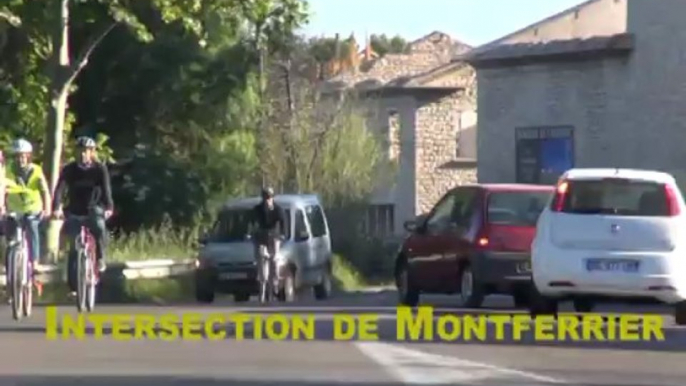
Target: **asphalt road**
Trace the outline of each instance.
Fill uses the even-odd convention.
[[[213,305],[137,306],[100,305],[95,313],[123,313],[145,315],[192,313],[233,315],[244,312],[263,316],[278,311],[293,315],[312,316],[316,321],[316,339],[311,341],[271,341],[255,339],[255,329],[245,328],[245,339],[237,340],[235,324],[217,324],[216,331],[224,331],[228,338],[219,340],[178,341],[140,340],[116,341],[109,334],[97,340],[92,334],[82,340],[46,340],[46,309],[38,306],[30,319],[19,322],[12,321],[9,308],[0,311],[0,385],[70,386],[77,385],[137,385],[146,386],[235,384],[240,385],[328,385],[351,384],[396,385],[406,384],[501,385],[568,385],[677,386],[686,384],[686,329],[674,326],[669,309],[662,307],[606,307],[598,311],[633,313],[647,312],[664,315],[666,341],[659,342],[615,343],[557,343],[473,341],[444,342],[439,339],[418,342],[396,341],[395,293],[389,292],[349,295],[322,302],[305,300],[292,305],[265,307],[252,303],[238,305],[224,301]],[[378,341],[334,341],[332,319],[336,313],[365,314],[379,312]],[[464,314],[471,311],[451,308],[452,299],[448,297],[430,297],[424,303],[436,306],[437,314]],[[498,316],[519,312],[510,308],[509,298],[489,299],[484,312]],[[76,315],[74,306],[61,306],[58,313]]]

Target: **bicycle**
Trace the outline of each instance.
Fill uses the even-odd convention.
[[[96,249],[96,244],[95,239],[88,226],[83,223],[90,218],[87,216],[70,216],[73,218],[80,221],[82,225],[75,241],[77,256],[76,266],[77,292],[76,302],[78,312],[81,313],[84,309],[88,312],[92,312],[95,307],[96,293],[97,285],[99,282],[100,274],[97,268]]]
[[[9,293],[12,306],[12,312],[14,320],[19,320],[24,317],[28,317],[32,314],[33,296],[34,276],[33,265],[30,258],[31,250],[28,243],[28,239],[26,230],[24,226],[25,220],[30,215],[22,215],[15,213],[10,213],[5,216],[8,240],[11,233],[15,234],[8,243],[6,257],[6,287]]]
[[[76,276],[77,292],[76,301],[77,311],[82,314],[84,311],[92,312],[95,307],[97,289],[100,279],[100,273],[97,266],[97,256],[96,251],[97,245],[94,236],[90,230],[88,224],[95,209],[101,194],[101,190],[96,188],[92,194],[88,205],[89,209],[90,215],[69,215],[67,219],[78,221],[81,225],[78,233],[74,241],[76,256]],[[72,266],[68,258],[67,267],[69,276],[71,274]]]

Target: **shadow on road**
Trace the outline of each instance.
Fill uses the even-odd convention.
[[[177,386],[182,385],[205,386],[233,385],[250,386],[265,386],[269,385],[290,386],[320,386],[361,385],[390,386],[404,385],[404,382],[367,382],[333,381],[314,381],[267,379],[263,381],[235,378],[220,378],[177,376],[0,376],[0,384],[31,386],[69,386],[78,385],[117,386]],[[497,384],[503,386],[531,386],[532,382],[510,382],[504,381]],[[609,384],[602,384],[580,383],[573,386],[609,386]],[[645,386],[648,384],[623,384],[620,386]],[[461,385],[452,382],[440,383],[432,382],[432,384],[442,384]],[[673,385],[661,384],[661,386],[680,386],[675,384]]]

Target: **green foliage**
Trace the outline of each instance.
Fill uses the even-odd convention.
[[[169,220],[161,222],[162,224],[135,232],[118,234],[114,237],[108,246],[108,256],[111,260],[116,261],[159,259],[188,259],[194,257],[194,251],[195,243],[199,235],[198,228],[192,227],[180,229],[176,229],[171,222]]]
[[[370,43],[373,50],[381,56],[383,56],[389,53],[394,54],[398,54],[407,53],[409,48],[408,42],[399,35],[392,37],[388,37],[385,33],[380,35],[370,35]]]
[[[275,108],[271,115],[268,129],[264,135],[265,150],[261,155],[261,162],[265,167],[268,180],[285,191],[319,194],[329,206],[342,206],[366,199],[379,182],[392,178],[375,132],[367,124],[367,113],[363,103],[352,99],[340,101],[322,97],[305,82],[293,86],[294,109],[292,117],[283,101],[284,97],[277,95],[271,96],[282,103],[274,102]]]
[[[99,158],[111,163],[116,214],[109,225],[115,232],[109,253],[114,259],[175,258],[193,257],[194,239],[218,206],[233,197],[253,194],[261,178],[259,167],[266,164],[269,179],[285,190],[319,193],[329,207],[349,207],[365,200],[376,185],[393,175],[374,131],[366,125],[366,112],[357,101],[347,100],[343,103],[322,99],[308,83],[294,85],[295,116],[286,115],[284,88],[262,101],[259,80],[259,51],[263,49],[269,63],[294,59],[293,73],[302,71],[300,63],[327,62],[337,51],[332,39],[308,42],[293,35],[307,20],[307,3],[297,0],[154,0],[146,1],[108,0],[70,0],[72,65],[91,41],[116,22],[116,26],[97,46],[69,89],[69,111],[65,134],[64,160],[73,159],[73,136],[83,134],[93,135],[100,145]],[[54,56],[53,36],[58,18],[59,0],[13,0],[1,6],[2,15],[13,13],[22,23],[12,27],[0,20],[0,97],[8,103],[0,105],[0,147],[20,135],[34,142],[40,156],[46,132]],[[341,57],[349,54],[344,40],[338,50]],[[266,111],[268,120],[266,130],[261,119]],[[266,73],[272,80],[282,73]],[[349,257],[356,267],[360,261]]]

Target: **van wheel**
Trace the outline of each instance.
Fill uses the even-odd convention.
[[[529,309],[531,317],[535,318],[536,316],[543,315],[552,315],[557,316],[558,310],[558,301],[555,299],[547,297],[541,294],[533,284],[532,286],[529,304]]]
[[[245,302],[249,300],[250,299],[250,295],[249,293],[245,293],[241,292],[239,293],[235,293],[233,296],[235,302]]]
[[[595,306],[594,302],[588,299],[577,299],[573,300],[573,306],[575,311],[579,313],[588,313],[592,312]]]
[[[406,262],[401,264],[396,271],[396,286],[398,291],[399,303],[406,306],[415,307],[418,305],[420,298],[420,293],[411,283]]]
[[[675,323],[678,325],[686,325],[686,301],[682,301],[678,303],[677,303],[675,307]]]
[[[198,285],[196,288],[195,296],[197,301],[201,303],[210,303],[214,302],[215,294],[214,290],[209,288]]]
[[[332,284],[331,271],[330,266],[327,266],[322,275],[322,279],[320,283],[314,286],[313,290],[315,299],[318,300],[324,300],[330,297],[332,290]]]
[[[469,265],[467,265],[462,268],[460,275],[460,299],[462,307],[473,308],[479,308],[483,303],[485,296],[484,289],[477,277]]]

